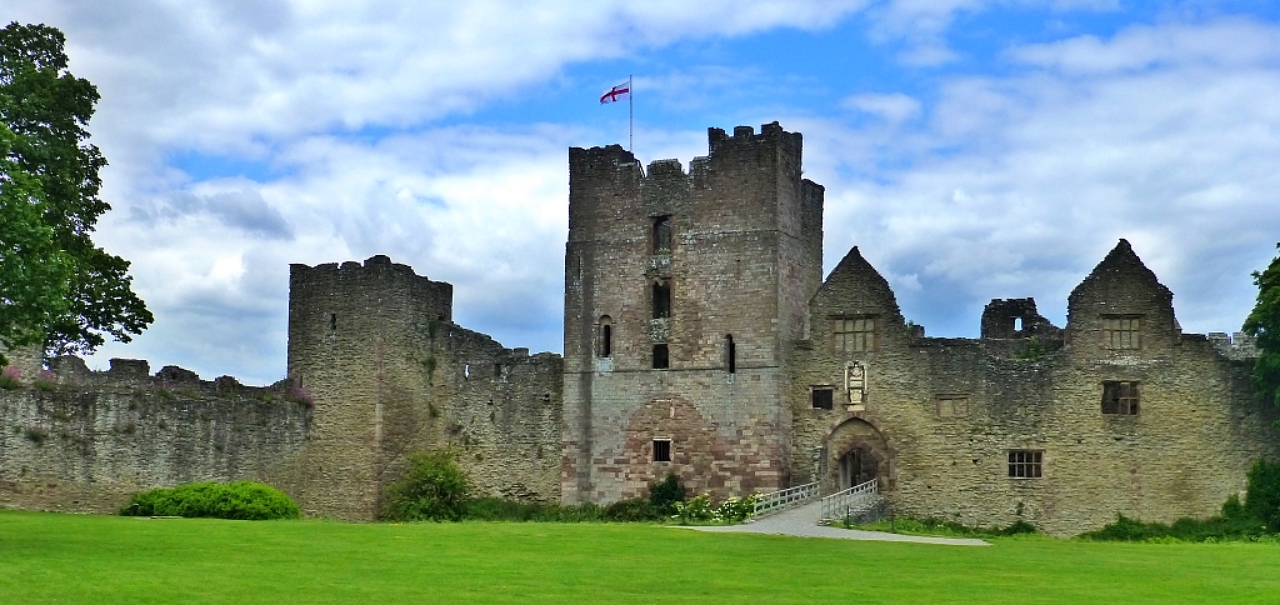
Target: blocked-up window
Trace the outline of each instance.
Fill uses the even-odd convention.
[[[661,216],[655,218],[653,224],[653,254],[670,254],[672,234],[670,216]]]
[[[833,349],[838,352],[866,352],[874,350],[876,343],[876,332],[877,322],[875,317],[864,317],[860,318],[833,318]]]
[[[652,443],[653,457],[653,462],[670,462],[672,450],[671,446],[673,442],[669,439],[654,439]]]
[[[1102,413],[1110,415],[1137,415],[1139,411],[1139,383],[1134,381],[1109,381],[1103,383]]]
[[[652,286],[652,314],[653,318],[657,319],[670,317],[671,311],[671,288],[669,282],[656,282]]]
[[[1009,450],[1008,455],[1008,477],[1013,478],[1037,478],[1042,477],[1042,470],[1043,452],[1034,450]]]
[[[813,387],[811,391],[811,400],[812,408],[816,409],[833,410],[833,388],[825,386],[823,387]]]
[[[667,344],[658,344],[653,346],[652,353],[652,367],[655,369],[669,369],[669,353]]]
[[[1141,349],[1140,329],[1141,325],[1141,318],[1132,316],[1103,316],[1103,340],[1105,348],[1123,350]]]
[[[969,397],[966,395],[940,395],[936,400],[936,414],[938,418],[959,418],[969,416]]]

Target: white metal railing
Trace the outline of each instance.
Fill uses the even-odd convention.
[[[779,512],[797,504],[811,500],[819,494],[819,484],[815,482],[760,495],[754,506],[753,517]]]
[[[833,494],[822,499],[821,523],[843,518],[863,505],[873,503],[878,495],[878,479],[873,479]]]

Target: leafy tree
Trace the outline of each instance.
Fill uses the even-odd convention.
[[[1280,406],[1280,256],[1276,256],[1264,271],[1251,274],[1259,289],[1256,304],[1243,325],[1243,331],[1252,336],[1255,340],[1259,353],[1253,372],[1253,377],[1258,390]]]
[[[101,183],[98,172],[107,162],[95,146],[84,142],[90,135],[85,129],[99,96],[92,83],[68,74],[64,35],[54,27],[13,23],[0,30],[0,214],[4,220],[0,222],[0,344],[5,348],[38,344],[47,352],[89,352],[104,343],[104,333],[126,343],[154,320],[144,303],[131,291],[128,262],[95,246],[90,237],[98,218],[111,207],[98,196]]]

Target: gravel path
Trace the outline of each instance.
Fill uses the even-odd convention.
[[[989,546],[987,542],[977,539],[913,536],[883,532],[844,529],[818,525],[818,520],[821,514],[821,502],[813,502],[782,513],[772,515],[750,523],[730,526],[691,526],[687,528],[699,531],[731,533],[754,533],[841,539],[887,541],[970,546]]]

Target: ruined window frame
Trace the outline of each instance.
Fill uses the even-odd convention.
[[[1137,416],[1140,412],[1140,381],[1104,381],[1102,384],[1103,390],[1101,404],[1101,414],[1109,416]]]
[[[1111,350],[1138,350],[1142,349],[1141,334],[1143,316],[1130,314],[1126,315],[1102,315],[1102,334],[1103,348]]]
[[[653,438],[651,448],[651,454],[652,462],[659,463],[668,463],[672,462],[673,448],[673,440],[670,438]]]
[[[834,353],[864,353],[878,351],[880,336],[879,315],[851,315],[849,316],[831,316],[831,348]]]
[[[936,419],[947,420],[964,418],[968,418],[970,414],[970,395],[961,393],[950,393],[948,394],[940,394],[935,397],[934,414]]]
[[[1019,450],[1008,450],[1008,468],[1007,472],[1010,479],[1037,479],[1043,477],[1043,450]]]
[[[834,394],[835,388],[831,385],[815,385],[810,387],[810,401],[812,409],[825,410],[830,410],[834,409]]]
[[[652,223],[651,253],[654,255],[665,255],[670,254],[672,246],[672,227],[670,214],[654,217]]]

